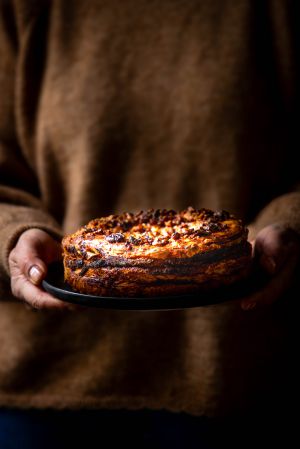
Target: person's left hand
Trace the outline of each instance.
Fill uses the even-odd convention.
[[[241,304],[242,309],[247,310],[251,310],[258,307],[270,305],[280,298],[283,294],[291,285],[296,268],[300,258],[300,238],[296,232],[282,226],[274,224],[263,228],[258,234],[254,243],[254,262],[256,271],[266,275],[269,279],[264,287],[250,296],[242,299]]]

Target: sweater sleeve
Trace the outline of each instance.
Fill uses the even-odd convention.
[[[300,234],[300,191],[295,191],[280,196],[271,201],[268,205],[262,209],[255,219],[249,226],[249,239],[253,240],[261,229],[268,225],[277,223],[292,229]]]
[[[0,110],[0,281],[4,282],[8,280],[8,256],[22,232],[33,227],[42,229],[59,239],[61,238],[61,230],[53,217],[48,214],[40,198],[38,183],[34,172],[28,165],[22,154],[22,150],[18,142],[16,127],[14,99],[15,98],[16,70],[18,55],[18,42],[12,6],[13,2],[0,2],[0,89],[1,93]]]

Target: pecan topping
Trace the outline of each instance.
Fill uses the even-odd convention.
[[[120,224],[121,229],[125,232],[129,230],[133,225],[131,222],[126,221],[121,223]]]
[[[157,243],[158,246],[165,246],[168,242],[168,238],[161,238],[163,239],[159,239]]]
[[[129,239],[129,243],[133,245],[137,245],[141,244],[141,239],[137,238],[133,237],[135,236],[130,236]]]
[[[223,210],[218,210],[220,211],[215,211],[213,214],[213,219],[217,221],[222,221],[230,218],[230,214],[227,211]]]
[[[124,242],[125,240],[125,238],[123,234],[121,233],[115,233],[106,236],[106,240],[110,243],[117,243]]]
[[[146,242],[151,245],[153,242],[153,238],[148,235],[145,237]]]
[[[128,250],[132,250],[133,247],[132,244],[127,241],[125,244],[126,249]]]
[[[213,232],[217,232],[222,230],[222,224],[213,222],[210,222],[205,225],[203,225],[203,229],[209,233]]]

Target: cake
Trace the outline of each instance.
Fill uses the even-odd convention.
[[[214,211],[207,209],[195,209],[190,207],[181,211],[153,209],[136,213],[124,213],[94,219],[74,233],[65,236],[62,241],[64,270],[65,281],[77,292],[108,297],[146,297],[190,294],[229,286],[247,277],[251,264],[251,244],[247,241],[248,231],[242,221],[226,211]]]

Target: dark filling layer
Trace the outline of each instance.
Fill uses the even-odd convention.
[[[196,255],[188,258],[156,259],[147,259],[129,260],[125,258],[108,256],[104,259],[95,255],[96,259],[86,262],[82,259],[78,260],[67,260],[66,265],[73,270],[81,268],[80,275],[84,275],[89,269],[106,268],[139,268],[148,269],[153,274],[159,274],[159,273],[179,275],[187,274],[196,269],[201,265],[216,263],[223,260],[245,256],[250,253],[251,249],[249,242],[243,241],[237,245],[221,248]]]

